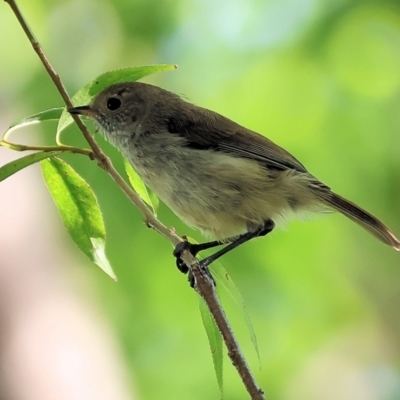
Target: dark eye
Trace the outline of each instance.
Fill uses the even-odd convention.
[[[114,111],[120,108],[121,104],[122,104],[120,99],[113,97],[112,97],[108,99],[107,104],[107,108],[112,111]]]

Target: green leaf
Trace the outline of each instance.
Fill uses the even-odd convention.
[[[49,152],[39,152],[22,157],[16,160],[10,162],[4,165],[0,169],[0,182],[17,172],[35,163],[58,154],[62,153],[62,151],[51,151]]]
[[[108,260],[105,255],[105,228],[101,212],[95,196],[88,184],[84,181],[82,177],[76,173],[74,169],[65,162],[55,157],[41,162],[44,179],[58,209],[64,224],[73,240],[84,254],[112,278],[116,280],[116,277]]]
[[[158,65],[154,65],[135,67],[125,68],[106,72],[100,75],[92,81],[87,84],[76,93],[71,99],[74,106],[86,105],[91,103],[92,99],[105,88],[113,84],[123,82],[134,82],[146,76],[157,72],[161,72],[176,69],[177,65],[163,64]],[[72,118],[68,112],[65,109],[60,118],[57,129],[57,135],[58,135],[73,122]]]
[[[130,183],[132,187],[139,195],[145,203],[149,205],[152,209],[154,214],[156,215],[157,210],[159,203],[157,196],[153,193],[149,191],[140,177],[127,160],[124,160],[125,167]]]
[[[58,108],[54,108],[37,113],[32,115],[28,117],[22,118],[12,123],[4,135],[7,136],[11,133],[11,131],[24,126],[35,124],[45,121],[54,120],[59,120],[65,107],[60,107]]]
[[[104,89],[109,86],[116,83],[121,82],[135,82],[143,77],[154,73],[167,71],[176,69],[178,67],[176,65],[168,64],[160,64],[158,65],[151,65],[147,66],[133,67],[125,68],[107,72],[102,74],[89,84],[88,93],[92,98],[99,93]]]
[[[214,367],[218,385],[221,393],[221,398],[223,393],[223,358],[222,337],[210,312],[203,298],[199,294],[199,307],[204,327],[206,331],[211,351]]]
[[[154,192],[147,188],[148,192],[152,205],[153,211],[155,216],[157,216],[157,212],[159,205],[159,199]]]
[[[258,346],[257,339],[254,328],[249,315],[246,308],[244,301],[238,289],[234,283],[232,279],[226,270],[219,261],[213,263],[211,267],[213,276],[218,283],[218,287],[223,287],[233,300],[239,308],[246,323],[254,349],[260,362],[260,355]]]

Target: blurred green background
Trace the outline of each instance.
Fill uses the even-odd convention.
[[[47,54],[71,94],[100,73],[121,67],[159,63],[177,63],[180,69],[143,79],[180,94],[194,103],[220,113],[253,130],[264,134],[299,158],[314,175],[340,193],[380,217],[400,235],[400,7],[397,1],[255,0],[151,0],[85,0],[20,0],[19,4]],[[400,400],[400,255],[340,215],[334,214],[294,223],[264,239],[255,240],[223,258],[222,262],[241,292],[258,338],[261,367],[239,308],[222,292],[222,298],[232,325],[258,381],[270,399],[337,399]],[[134,381],[141,399],[218,399],[219,395],[206,336],[202,325],[196,296],[175,267],[168,242],[142,224],[142,217],[112,182],[97,166],[80,156],[67,158],[94,188],[105,217],[108,237],[108,254],[119,280],[117,284],[85,260],[65,233],[65,245],[81,264],[70,271],[81,291],[90,293],[122,346],[128,376]],[[5,2],[0,9],[0,106],[3,123],[49,108],[63,104]],[[226,399],[238,400],[248,398],[236,373],[227,358],[224,373]],[[164,223],[201,241],[201,236],[181,223],[163,204],[158,215]],[[22,138],[50,143],[55,125],[33,127]],[[122,161],[116,150],[99,138],[100,143],[122,172]],[[63,135],[66,142],[85,145],[73,126]],[[47,211],[61,231],[63,227],[54,210]]]

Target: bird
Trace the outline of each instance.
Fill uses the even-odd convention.
[[[303,164],[287,151],[263,135],[248,129],[215,112],[192,104],[176,94],[156,86],[140,82],[124,82],[111,85],[96,95],[90,104],[68,108],[69,113],[83,115],[93,120],[100,134],[113,144],[132,165],[147,186],[185,223],[200,230],[213,240],[204,243],[194,244],[184,241],[177,246],[174,251],[178,267],[182,272],[188,272],[188,268],[180,257],[184,250],[188,250],[195,256],[202,250],[225,244],[223,248],[199,262],[204,270],[219,257],[251,239],[269,234],[282,220],[310,212],[338,211],[369,232],[382,242],[400,252],[400,241],[386,225],[370,213],[336,193],[310,173]]]

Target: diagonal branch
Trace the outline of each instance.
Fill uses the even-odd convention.
[[[255,400],[265,400],[263,392],[258,386],[248,366],[223,310],[218,298],[213,284],[209,278],[203,274],[199,267],[198,261],[186,249],[182,254],[181,258],[191,269],[196,281],[195,289],[204,299],[222,335],[227,348],[229,357],[236,368],[251,398]],[[98,162],[100,167],[108,173],[126,195],[145,217],[147,225],[165,237],[175,246],[183,240],[173,230],[168,228],[158,220],[142,200],[138,194],[134,192],[113,166],[110,160],[104,153],[93,138],[93,137],[78,115],[72,115],[75,122],[81,131],[93,152],[94,157]],[[67,107],[73,107],[69,96],[59,76],[53,68],[43,51],[42,47],[33,34],[21,12],[15,0],[4,0],[11,8],[35,51],[64,101]]]

